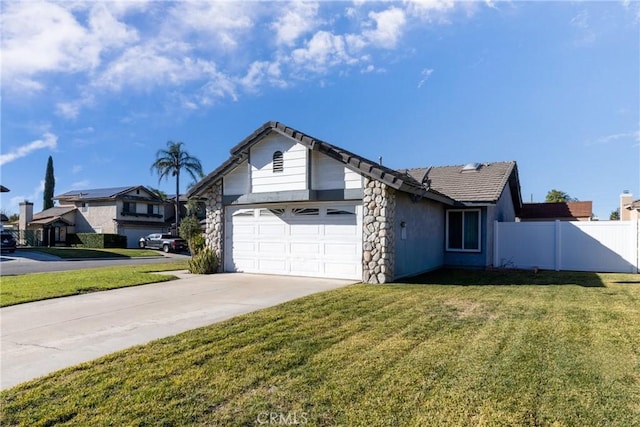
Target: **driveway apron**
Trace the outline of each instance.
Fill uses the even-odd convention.
[[[123,349],[224,320],[229,318],[311,294],[348,285],[355,281],[330,279],[233,273],[199,276],[183,272],[173,273],[180,279],[157,284],[132,287],[11,306],[0,309],[1,334],[0,375],[0,388],[5,389],[40,376]]]

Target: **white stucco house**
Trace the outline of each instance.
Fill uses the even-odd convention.
[[[353,279],[371,283],[383,283],[446,266],[486,267],[492,263],[492,241],[494,221],[514,221],[522,203],[516,162],[472,163],[467,165],[398,170],[391,169],[277,122],[268,122],[231,149],[231,157],[190,189],[188,197],[204,199],[206,206],[206,242],[221,257],[221,271],[263,273]]]

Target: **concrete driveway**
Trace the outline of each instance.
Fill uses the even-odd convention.
[[[307,295],[348,285],[355,281],[232,273],[201,276],[174,272],[181,279],[169,282],[120,289],[17,305],[0,309],[1,325],[0,388],[5,389],[40,376],[126,348],[224,320],[229,318]]]

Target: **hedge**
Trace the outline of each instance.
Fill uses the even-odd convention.
[[[67,243],[71,245],[81,245],[87,248],[127,248],[127,237],[115,234],[89,233],[78,233],[74,234],[70,233],[67,238]]]

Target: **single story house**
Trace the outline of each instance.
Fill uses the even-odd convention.
[[[233,148],[228,159],[191,188],[187,196],[204,200],[206,205],[206,242],[219,255],[221,271],[234,271],[353,279],[371,283],[385,283],[445,266],[488,267],[492,262],[494,221],[514,221],[522,206],[518,171],[516,162],[477,163],[455,166],[394,170],[277,122],[267,122]]]
[[[557,220],[564,221],[591,221],[593,216],[592,207],[592,201],[576,201],[574,202],[557,202],[535,203],[524,203],[517,220],[524,222],[529,221],[553,221]]]

